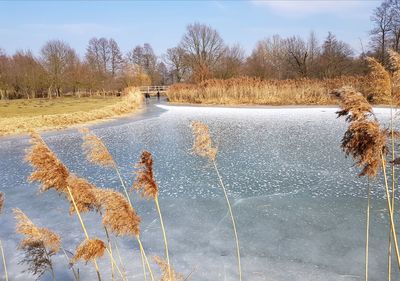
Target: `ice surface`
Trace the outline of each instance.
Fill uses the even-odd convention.
[[[214,171],[207,161],[191,154],[192,137],[189,125],[191,120],[199,120],[208,124],[219,152],[217,161],[233,204],[241,247],[243,274],[243,280],[276,280],[280,281],[301,280],[362,280],[364,269],[364,243],[366,192],[367,180],[357,177],[358,170],[350,159],[345,158],[340,148],[340,141],[347,125],[342,119],[336,119],[335,108],[231,108],[176,106],[162,104],[150,107],[147,112],[138,117],[124,119],[92,126],[95,133],[105,141],[121,169],[124,178],[130,185],[133,180],[132,167],[143,149],[150,150],[154,156],[156,177],[160,187],[160,203],[164,216],[172,261],[177,270],[187,275],[193,272],[189,280],[237,280],[235,248],[230,221],[226,211],[226,205]],[[4,243],[11,280],[33,280],[30,275],[22,272],[26,266],[18,264],[23,255],[16,250],[20,237],[14,233],[15,223],[10,212],[13,207],[21,208],[37,225],[47,227],[61,234],[65,248],[72,251],[84,237],[76,217],[67,215],[68,204],[54,192],[38,194],[37,185],[26,183],[31,168],[23,160],[28,143],[28,137],[10,137],[0,139],[0,190],[6,193],[6,210],[0,220],[0,238]],[[70,169],[101,187],[119,188],[118,178],[113,171],[89,165],[82,154],[80,134],[75,129],[43,134],[44,139]],[[383,188],[378,178],[372,185],[372,219],[370,254],[370,280],[386,280],[386,250],[388,230]],[[163,243],[157,214],[151,201],[142,200],[133,195],[133,202],[142,218],[142,239],[148,254],[163,256]],[[126,238],[118,238],[118,243],[130,280],[143,280],[139,251],[136,241]],[[57,280],[74,280],[64,257],[58,254],[55,258]],[[98,214],[83,216],[91,235],[104,238]],[[93,267],[79,263],[82,280],[96,280]],[[108,257],[99,261],[104,280],[110,280],[110,269]],[[376,109],[377,116],[384,121],[389,115],[389,109]],[[5,277],[0,265],[0,280]],[[51,280],[47,275],[42,279]]]

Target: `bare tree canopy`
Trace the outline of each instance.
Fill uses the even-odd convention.
[[[66,43],[62,41],[58,40],[48,41],[41,49],[41,58],[44,67],[48,75],[49,81],[49,98],[54,90],[57,96],[61,95],[62,88],[65,81],[65,77],[68,75],[68,71],[70,71],[77,62],[78,58],[74,50]]]
[[[201,81],[211,76],[214,70],[216,65],[224,54],[225,48],[224,42],[217,31],[209,26],[202,24],[196,23],[187,26],[186,32],[181,40],[180,47],[187,53],[187,63],[192,69],[195,76],[196,80]]]

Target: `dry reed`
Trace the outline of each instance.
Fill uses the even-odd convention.
[[[94,239],[85,239],[77,248],[75,254],[71,260],[72,265],[73,264],[77,262],[77,261],[81,259],[85,261],[86,263],[90,261],[94,261],[94,260],[103,256],[105,251],[106,247],[105,243],[101,240],[96,238]]]
[[[78,177],[72,174],[67,178],[67,184],[73,196],[66,196],[70,203],[70,214],[76,212],[75,207],[72,203],[72,197],[75,199],[76,207],[80,213],[84,213],[90,211],[96,211],[99,209],[100,205],[96,197],[94,191],[98,188],[86,180]]]
[[[98,202],[100,203],[100,206],[103,211],[103,225],[109,228],[115,235],[120,236],[128,235],[131,236],[138,236],[140,233],[140,224],[141,220],[133,208],[128,202],[124,196],[117,192],[113,190],[108,190],[98,189],[94,192]]]
[[[134,166],[139,170],[135,172],[136,176],[136,179],[131,189],[135,189],[139,192],[140,190],[142,197],[149,199],[155,199],[158,195],[158,186],[155,180],[153,170],[153,159],[151,153],[147,151],[143,151],[140,157],[139,162]]]
[[[40,135],[35,132],[31,132],[31,147],[28,151],[25,160],[30,163],[35,169],[30,176],[29,179],[30,182],[37,181],[41,183],[41,188],[39,189],[43,192],[53,188],[59,192],[65,192],[67,184],[66,183],[69,173],[68,169],[64,166],[54,153],[53,153],[40,136]]]
[[[242,279],[242,274],[240,254],[240,249],[238,236],[236,227],[236,223],[234,218],[232,209],[225,185],[223,181],[216,163],[217,149],[212,146],[212,140],[209,131],[208,126],[198,121],[194,121],[191,123],[192,131],[193,129],[194,143],[192,149],[193,152],[198,155],[206,158],[212,162],[219,181],[219,183],[224,193],[224,195],[227,205],[230,216],[234,234],[236,245],[236,249],[238,268],[239,281],[243,280]]]
[[[89,162],[104,167],[112,167],[115,171],[118,176],[125,193],[125,195],[129,205],[133,208],[126,186],[119,171],[118,167],[111,154],[108,149],[103,142],[103,141],[87,128],[84,128],[80,131],[83,135],[83,142],[82,147],[84,151]],[[139,244],[141,253],[143,270],[145,279],[146,281],[145,260],[148,267],[150,274],[153,280],[153,274],[151,269],[145,252],[143,248],[141,243],[139,233],[136,237]]]
[[[350,124],[342,140],[342,147],[346,154],[346,155],[350,155],[355,159],[358,166],[363,167],[360,176],[366,175],[370,177],[375,177],[382,164],[381,159],[381,154],[386,152],[387,135],[384,130],[381,129],[378,121],[364,120],[353,122]]]
[[[60,129],[81,124],[103,119],[111,118],[127,114],[137,110],[143,105],[143,97],[139,90],[135,88],[128,88],[124,90],[125,94],[121,101],[113,105],[107,106],[103,108],[94,110],[87,112],[81,111],[72,113],[36,116],[32,117],[20,117],[0,118],[0,136],[7,135],[25,133],[29,132],[33,129],[47,130],[56,129]]]
[[[151,153],[147,151],[143,151],[140,157],[139,161],[135,166],[138,170],[135,172],[137,176],[132,188],[137,190],[138,192],[141,191],[142,197],[149,199],[153,199],[155,203],[157,211],[159,216],[161,228],[163,235],[165,250],[167,265],[168,265],[169,277],[171,280],[172,276],[172,271],[170,263],[168,245],[166,233],[162,214],[158,198],[158,186],[156,182],[154,177],[153,164],[153,158]]]
[[[105,167],[113,167],[115,164],[113,158],[107,148],[101,140],[87,128],[83,128],[79,131],[83,134],[83,144],[82,146],[85,153],[89,162]]]
[[[39,278],[48,270],[50,270],[52,275],[53,280],[55,280],[54,272],[51,257],[60,250],[61,243],[61,239],[58,235],[46,228],[42,228],[35,226],[31,220],[19,209],[13,209],[13,210],[17,223],[16,228],[16,232],[23,235],[24,239],[20,243],[19,248],[25,250],[25,257],[22,262],[29,265],[28,271],[31,272]]]
[[[26,159],[31,165],[35,169],[32,173],[29,178],[30,181],[37,181],[41,183],[40,191],[44,192],[50,189],[55,189],[59,194],[63,194],[69,201],[71,205],[70,212],[72,213],[75,211],[81,224],[84,233],[87,239],[89,239],[87,231],[80,214],[80,209],[83,211],[87,211],[97,206],[95,202],[90,202],[90,200],[94,198],[91,193],[92,186],[86,182],[73,176],[46,144],[39,134],[32,132],[31,134],[32,140],[31,138],[32,147],[27,151]],[[95,259],[94,263],[99,281],[101,280],[98,266]],[[79,197],[75,199],[74,194]],[[68,183],[73,185],[69,187]]]
[[[175,271],[166,261],[161,258],[157,256],[154,256],[153,258],[154,262],[158,265],[161,271],[161,276],[159,280],[162,281],[179,281],[184,280],[184,278],[182,274],[175,272]]]
[[[390,104],[391,90],[391,79],[389,73],[385,69],[376,59],[371,57],[367,57],[366,59],[370,69],[371,70],[366,80],[367,90],[370,94],[369,94],[372,100],[377,100],[383,101]]]
[[[333,90],[347,85],[352,86],[358,90],[368,94],[365,87],[365,77],[354,77],[350,76],[331,79],[324,79],[320,80],[314,79],[280,80],[262,80],[258,78],[244,77],[240,77],[223,80],[221,79],[211,79],[198,84],[176,84],[170,87],[167,93],[168,98],[171,102],[182,103],[224,104],[248,104],[271,105],[312,105],[317,104],[321,105],[328,104],[334,104],[335,100],[328,94]],[[386,100],[375,99],[378,103]]]

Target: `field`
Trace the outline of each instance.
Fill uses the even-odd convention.
[[[29,117],[33,116],[46,115],[70,113],[81,111],[85,112],[111,105],[121,101],[121,97],[83,97],[79,98],[75,97],[60,97],[62,98],[44,99],[30,99],[4,100],[0,100],[0,118],[19,117]]]
[[[123,97],[119,98],[64,98],[48,100],[19,100],[4,102],[0,102],[0,135],[7,135],[25,133],[34,129],[41,130],[58,129],[103,119],[119,116],[136,111],[141,107],[143,100],[142,94],[135,88],[129,88],[125,90]]]

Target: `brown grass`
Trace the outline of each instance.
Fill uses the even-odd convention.
[[[157,256],[154,256],[153,259],[156,264],[157,264],[161,271],[161,276],[159,280],[162,281],[179,281],[184,280],[184,278],[182,274],[175,272],[175,270],[170,266],[169,266],[168,262],[161,258]]]
[[[25,238],[21,242],[20,247],[24,248],[37,242],[42,243],[45,248],[50,250],[50,251],[55,253],[59,251],[61,243],[61,239],[58,235],[46,228],[41,228],[34,225],[33,223],[20,209],[16,208],[17,209],[13,209],[14,215],[17,222],[16,231],[18,233],[24,235]]]
[[[322,105],[331,104],[335,104],[335,100],[329,95],[332,90],[348,85],[353,87],[362,92],[368,94],[369,92],[365,90],[365,77],[344,77],[333,79],[325,79],[321,80],[313,79],[281,80],[263,80],[256,78],[245,77],[233,78],[225,80],[215,79],[208,80],[196,85],[194,84],[177,84],[170,87],[167,96],[171,102],[182,103],[225,104],[248,104],[271,105],[312,105],[317,104]],[[379,99],[375,102],[382,102]]]
[[[87,128],[83,128],[79,131],[83,134],[83,142],[82,147],[89,162],[105,167],[114,167],[115,164],[113,158],[108,149],[104,144],[99,137],[98,137]]]
[[[123,195],[117,192],[112,190],[102,189],[98,189],[95,191],[95,195],[103,211],[103,225],[110,229],[114,234],[122,236],[124,235],[139,236],[140,232],[140,225],[141,219],[136,213],[136,212]]]
[[[33,129],[42,130],[61,129],[93,121],[116,117],[133,112],[139,109],[143,102],[143,97],[139,90],[135,88],[125,88],[125,94],[121,101],[111,105],[102,108],[89,111],[79,111],[72,113],[46,115],[27,117],[20,117],[0,118],[0,136],[24,133],[31,131]]]
[[[105,243],[102,240],[98,239],[85,239],[77,248],[74,256],[71,260],[72,265],[73,264],[77,262],[77,261],[81,259],[85,261],[85,262],[94,261],[94,260],[103,256],[105,251],[106,247]]]
[[[31,146],[26,155],[25,159],[34,169],[29,178],[27,179],[31,182],[36,181],[41,183],[40,191],[43,192],[53,188],[60,192],[66,193],[67,182],[66,182],[69,175],[69,171],[51,150],[43,140],[40,135],[35,132],[31,132]]]

